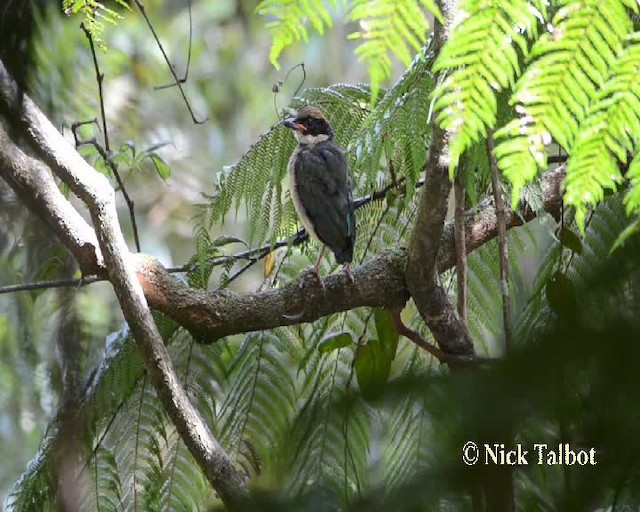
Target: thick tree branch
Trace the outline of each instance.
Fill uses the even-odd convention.
[[[303,277],[276,289],[252,293],[238,293],[226,290],[208,292],[192,289],[169,273],[153,258],[140,256],[137,265],[138,275],[151,307],[163,312],[177,321],[203,342],[212,342],[223,336],[312,321],[327,315],[363,306],[388,308],[394,310],[403,307],[411,294],[405,278],[407,252],[400,248],[379,255],[353,270],[354,280],[353,284],[342,272],[324,278],[325,291],[317,282]],[[479,205],[465,214],[466,252],[470,252],[497,236],[497,226],[493,198],[487,198]],[[561,204],[564,169],[560,168],[546,173],[542,182],[545,210],[555,216],[559,214]],[[437,273],[445,271],[455,266],[455,241],[453,220],[445,224],[437,260]],[[519,226],[537,216],[525,202],[519,212],[507,212],[505,219],[507,228]]]
[[[449,164],[448,145],[448,135],[433,121],[428,159],[425,168],[425,184],[421,193],[417,217],[407,253],[407,285],[419,312],[442,350],[448,354],[473,355],[474,351],[472,340],[466,327],[459,317],[439,279],[436,260],[439,250],[446,216],[451,185],[448,173]],[[433,42],[435,51],[438,52],[446,40],[448,27],[452,20],[455,2],[442,0],[438,4],[447,22],[443,26],[435,19]]]
[[[404,305],[411,292],[406,283],[404,268],[407,258],[405,251],[401,249],[378,256],[354,271],[356,282],[352,283],[340,273],[325,278],[326,292],[306,281],[290,283],[279,289],[249,294],[238,294],[228,291],[218,291],[209,294],[188,288],[179,280],[167,274],[161,266],[148,257],[137,260],[137,273],[150,305],[164,312],[203,340],[213,340],[226,335],[303,322],[310,322],[329,314],[363,306],[380,306],[394,308]],[[35,117],[33,111],[36,107],[31,104],[32,137],[33,146],[43,143],[40,151],[58,171],[72,182],[82,180],[80,173],[94,174],[93,169],[68,145],[48,122],[50,132],[57,134],[57,142],[34,128],[41,114]],[[497,232],[495,211],[492,198],[488,198],[465,214],[466,251],[470,252],[495,237]],[[455,248],[453,221],[429,231],[434,219],[427,216],[426,234],[434,241],[434,233],[441,233],[440,243],[427,244],[427,251],[432,261],[433,285],[437,274],[455,265]],[[565,171],[561,168],[545,173],[542,183],[545,210],[558,217],[561,201],[561,185]],[[535,212],[525,203],[519,213],[507,212],[506,223],[509,229],[535,217]],[[450,186],[445,165],[440,165],[438,185],[446,191],[435,196],[445,197]],[[32,198],[42,194],[41,183],[30,183]],[[63,241],[72,252],[77,251],[79,242],[72,238]],[[0,98],[7,98],[0,76]],[[54,214],[43,206],[42,217],[46,218]],[[440,214],[444,215],[445,205],[440,201]],[[417,264],[419,272],[423,272],[426,265]],[[425,194],[430,189],[435,192],[436,187],[425,187]],[[30,159],[30,165],[36,165],[37,161]],[[66,154],[75,155],[72,159],[67,159]],[[430,162],[435,161],[433,152]],[[412,274],[411,281],[417,281]]]
[[[402,248],[378,256],[354,270],[355,284],[339,273],[325,278],[325,291],[313,285],[313,281],[299,280],[274,290],[247,294],[240,294],[225,290],[208,293],[189,288],[180,280],[172,276],[153,258],[142,256],[136,258],[136,269],[146,297],[151,307],[163,312],[177,321],[202,341],[212,341],[222,336],[303,322],[312,322],[326,315],[364,306],[386,307],[395,309],[404,305],[409,296],[405,275],[406,253]],[[498,235],[493,198],[489,197],[465,214],[465,249],[469,253]],[[544,209],[555,217],[559,215],[561,202],[564,167],[545,173],[542,183]],[[440,273],[455,266],[455,238],[453,221],[444,224],[436,270]],[[506,228],[518,226],[534,218],[537,214],[525,202],[519,212],[506,212]],[[30,197],[37,197],[45,193],[40,182],[28,183]],[[66,240],[61,238],[72,252],[81,249],[82,244],[74,239]],[[42,164],[31,158],[28,163],[36,167],[27,168],[33,175]],[[55,214],[45,207],[41,213],[43,220]],[[8,158],[12,154],[4,154],[0,158]],[[89,268],[92,274],[96,269]]]
[[[402,308],[409,298],[404,277],[405,256],[403,249],[384,253],[353,270],[354,283],[342,272],[323,278],[324,290],[319,282],[304,275],[297,281],[290,282],[279,288],[253,293],[239,293],[227,290],[220,290],[209,293],[191,288],[167,272],[153,259],[148,257],[138,263],[138,275],[151,307],[165,313],[185,327],[200,341],[212,342],[221,337],[233,334],[267,329],[279,326],[311,322],[330,314],[365,306]]]
[[[29,156],[13,143],[4,127],[0,123],[0,174],[30,209],[49,226],[62,242],[72,253],[84,275],[98,273],[103,266],[102,258],[95,233],[92,228],[62,194],[53,179],[48,169],[39,161]]]
[[[146,302],[140,283],[136,277],[127,247],[118,223],[114,191],[105,177],[92,169],[61,135],[32,101],[24,95],[19,125],[35,151],[50,167],[89,208],[105,263],[108,276],[113,286],[126,319],[143,356],[145,364],[163,407],[171,418],[182,438],[212,486],[230,510],[242,509],[248,497],[248,491],[245,479],[233,465],[231,460],[212,434],[178,380],[169,355]],[[0,101],[4,110],[11,106],[15,85],[0,62]]]

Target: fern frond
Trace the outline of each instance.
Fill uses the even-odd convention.
[[[596,99],[579,128],[579,134],[567,165],[567,171],[565,200],[567,204],[575,206],[578,225],[583,228],[587,208],[603,200],[605,189],[614,189],[622,180],[620,165],[628,163],[630,155],[634,154],[640,146],[640,33],[635,32],[627,38],[627,44],[613,64],[611,76],[598,93]],[[628,212],[633,211],[632,205],[640,205],[633,195],[639,193],[633,189],[638,185],[637,177],[634,183],[633,165],[630,170],[631,189],[627,198]]]
[[[229,449],[232,456],[240,457],[243,443],[248,442],[256,449],[258,457],[263,461],[270,461],[275,453],[282,447],[293,411],[295,400],[295,391],[293,381],[285,364],[288,343],[284,343],[271,331],[246,337],[229,369],[230,379],[230,388],[220,412],[222,441]]]
[[[429,461],[427,435],[429,420],[429,415],[425,408],[424,401],[420,393],[409,393],[392,409],[388,422],[388,436],[385,440],[384,452],[385,468],[384,477],[386,492],[391,495],[396,491],[400,489],[421,471],[426,469]],[[405,350],[410,351],[410,355],[401,371],[400,376],[405,379],[410,379],[423,374],[428,370],[425,366],[424,361],[425,357],[415,345],[403,342]]]
[[[454,25],[450,38],[443,48],[434,66],[434,71],[452,70],[435,92],[435,108],[439,125],[453,134],[450,142],[451,160],[450,169],[455,168],[462,153],[486,134],[486,127],[495,127],[497,112],[497,93],[513,86],[521,71],[521,58],[528,55],[528,40],[537,38],[538,26],[546,17],[546,2],[521,0],[507,2],[488,0],[465,0],[460,5],[460,20]]]
[[[606,83],[623,49],[626,36],[633,26],[629,10],[630,0],[614,0],[603,2],[596,0],[574,0],[563,2],[563,7],[555,14],[547,32],[536,42],[531,50],[532,62],[516,85],[513,98],[519,116],[496,133],[496,138],[501,141],[496,150],[500,168],[513,185],[512,202],[517,203],[522,187],[537,175],[538,169],[546,167],[547,156],[546,147],[553,139],[568,152],[572,152],[578,132],[591,104],[597,100],[598,89]]]
[[[104,51],[106,50],[106,44],[103,37],[105,27],[104,23],[114,25],[123,18],[119,13],[107,7],[97,0],[63,0],[62,7],[66,14],[76,14],[81,13],[84,18],[83,25],[89,33],[97,47]],[[116,0],[117,4],[130,10],[129,6],[125,0]]]
[[[415,183],[424,163],[422,153],[426,147],[425,140],[415,136],[418,132],[428,138],[429,131],[428,118],[429,103],[425,100],[433,90],[434,84],[433,76],[429,69],[433,61],[433,52],[428,47],[416,57],[410,67],[400,78],[392,88],[385,92],[354,134],[347,150],[350,166],[358,180],[358,190],[369,190],[391,179],[390,166],[394,169],[397,179],[406,178],[407,196],[411,197]],[[385,151],[386,162],[382,162]]]
[[[311,27],[322,36],[326,27],[332,27],[332,17],[326,6],[327,2],[336,7],[336,0],[328,2],[321,0],[262,0],[255,9],[259,15],[273,19],[266,24],[267,29],[272,32],[272,44],[269,57],[272,64],[279,70],[278,60],[283,50],[294,43],[302,41],[306,43],[309,37],[307,25],[311,23]]]
[[[366,484],[366,468],[369,445],[369,426],[363,403],[354,395],[354,390],[349,387],[352,351],[341,349],[316,358],[321,364],[307,367],[316,370],[304,380],[311,378],[312,385],[307,398],[294,423],[290,448],[291,491],[295,494],[305,494],[321,488],[327,501],[343,504],[363,489]]]
[[[391,76],[391,63],[390,54],[394,54],[405,66],[409,66],[415,53],[425,44],[429,25],[424,9],[428,10],[441,21],[442,17],[436,4],[431,0],[404,0],[400,2],[395,0],[354,0],[347,19],[359,23],[360,30],[349,35],[349,39],[359,39],[363,40],[355,52],[360,59],[368,64],[372,91],[372,101],[376,100],[381,83]]]
[[[260,243],[267,241],[274,242],[278,236],[291,235],[296,231],[296,215],[283,183],[287,172],[287,164],[295,145],[295,140],[286,128],[278,123],[254,143],[237,164],[227,168],[217,175],[216,194],[206,208],[206,217],[210,226],[214,223],[222,221],[235,205],[236,215],[241,205],[246,206],[249,223],[249,241]],[[335,133],[336,142],[345,148],[350,136],[356,131],[368,112],[367,108],[370,100],[370,90],[365,87],[337,84],[327,88],[306,90],[303,98],[297,99],[293,104],[296,108],[308,102],[323,109],[331,123]]]
[[[637,152],[628,169],[627,176],[630,182],[630,189],[627,193],[625,200],[626,211],[628,215],[632,215],[634,213],[640,213],[640,152]]]

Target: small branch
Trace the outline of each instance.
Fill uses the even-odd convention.
[[[104,140],[104,149],[100,146],[94,138],[89,142],[96,148],[106,164],[111,170],[118,184],[127,205],[133,233],[134,240],[137,252],[141,252],[141,248],[139,239],[136,219],[135,214],[134,203],[127,192],[118,170],[117,166],[110,158],[112,154],[109,141],[107,122],[106,121],[103,87],[104,74],[100,72],[97,56],[92,36],[82,23],[81,27],[87,37],[92,55],[98,88],[101,117]],[[80,145],[79,144],[76,130],[72,127],[73,134],[76,141],[76,146]]]
[[[187,63],[186,63],[184,76],[173,83],[163,85],[154,87],[155,90],[160,90],[172,87],[176,85],[176,83],[184,83],[188,80],[188,76],[190,68],[191,55],[192,51],[192,44],[193,28],[192,15],[191,0],[187,0],[189,23],[189,37],[187,57]]]
[[[198,120],[187,98],[183,88],[173,66],[170,61],[150,20],[143,5],[140,0],[134,0],[145,20],[157,44],[170,71],[186,105],[194,123],[195,124],[203,124],[209,119],[206,117],[202,120]]]
[[[0,295],[24,291],[28,291],[40,289],[50,289],[72,287],[76,288],[82,286],[104,280],[104,279],[97,276],[88,276],[78,279],[67,279],[44,281],[33,283],[11,285],[7,285],[0,287]]]
[[[487,150],[490,166],[491,177],[494,201],[496,212],[498,235],[498,241],[500,257],[500,277],[502,300],[503,318],[505,337],[505,350],[507,354],[510,352],[513,342],[513,330],[512,307],[509,286],[509,269],[506,220],[506,205],[503,199],[501,186],[499,178],[499,173],[497,161],[494,152],[494,142],[492,129],[488,127],[487,134]]]
[[[464,220],[465,194],[465,190],[458,177],[454,183],[455,205],[454,223],[455,235],[456,259],[457,297],[457,308],[462,322],[466,325],[468,324],[467,316],[467,276],[468,270],[466,252],[465,229]],[[457,172],[460,172],[460,167]]]
[[[394,318],[396,329],[398,333],[408,339],[421,348],[433,356],[441,362],[445,362],[447,356],[444,352],[421,337],[420,334],[408,328],[402,321],[399,311],[395,311],[394,314]]]

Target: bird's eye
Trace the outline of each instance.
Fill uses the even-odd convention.
[[[315,122],[314,118],[310,117],[309,117],[306,122],[307,127],[311,128],[314,124]]]

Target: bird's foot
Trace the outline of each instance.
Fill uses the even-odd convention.
[[[347,263],[343,266],[343,270],[349,279],[352,283],[355,283],[355,280],[351,270],[351,263]]]
[[[319,284],[323,291],[326,289],[325,285],[321,276],[320,277],[319,268],[313,265],[306,268],[302,273],[302,278],[299,285],[303,286],[306,281],[311,278]]]

